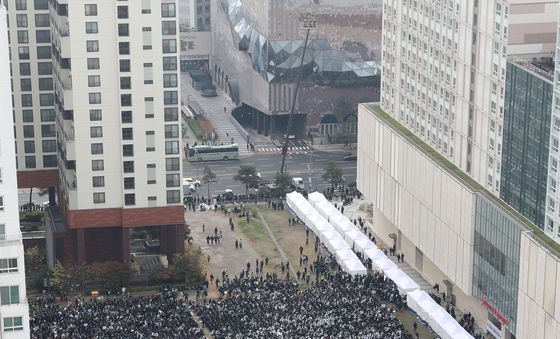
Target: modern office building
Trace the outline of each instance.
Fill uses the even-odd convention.
[[[19,214],[17,190],[16,159],[14,148],[14,134],[12,114],[12,101],[10,80],[8,76],[10,69],[6,10],[4,1],[0,1],[0,74],[4,75],[0,77],[0,116],[3,122],[0,127],[0,302],[0,338],[26,338],[30,337],[29,318],[26,290],[24,253],[19,221]]]
[[[381,0],[319,1],[297,0],[293,1],[251,0],[218,0],[212,11],[213,54],[210,70],[216,84],[226,92],[238,106],[233,115],[243,124],[265,135],[284,134],[292,104],[307,32],[304,28],[304,21],[316,23],[316,28],[311,30],[302,70],[302,81],[295,108],[295,134],[305,134],[310,127],[321,127],[322,123],[328,126],[322,132],[332,135],[338,133],[336,123],[352,123],[354,136],[358,102],[378,97],[381,53]]]
[[[191,14],[191,27],[196,31],[200,32],[207,31],[211,31],[211,0],[189,0],[191,4],[190,8]]]
[[[413,1],[385,0],[383,16],[383,72],[381,105],[384,110],[453,163],[495,194],[499,194],[502,141],[498,131],[502,130],[504,109],[504,88],[506,73],[506,58],[508,11],[508,1],[495,0],[483,1]]]
[[[12,67],[11,67],[14,113],[18,176],[18,186],[22,188],[50,187],[50,200],[54,205],[55,199],[55,188],[58,182],[57,158],[56,123],[52,73],[50,20],[48,4],[48,0],[29,1],[20,0],[9,2],[8,15],[10,19],[9,35]]]
[[[531,61],[526,61],[516,58],[507,62],[503,132],[503,143],[500,197],[531,221],[544,230],[548,173],[548,165],[549,151],[558,152],[558,141],[549,149],[554,75],[554,64],[549,62]]]

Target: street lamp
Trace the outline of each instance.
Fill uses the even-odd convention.
[[[303,28],[307,30],[300,64],[300,68],[298,78],[297,78],[295,91],[288,122],[286,134],[283,147],[282,148],[282,161],[280,171],[281,173],[285,173],[285,161],[288,147],[288,143],[290,134],[292,128],[294,112],[295,107],[300,83],[303,73],[303,67],[309,35],[311,30],[316,28],[317,24],[316,19],[309,14],[307,14],[304,20],[303,24]]]

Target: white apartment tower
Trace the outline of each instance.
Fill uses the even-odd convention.
[[[26,296],[26,289],[23,246],[19,223],[16,168],[16,157],[14,149],[14,139],[12,113],[12,105],[11,88],[9,76],[9,56],[6,9],[0,0],[0,116],[3,122],[0,126],[0,338],[26,338],[30,336],[28,308]]]
[[[178,63],[178,21],[177,0],[97,0],[81,1],[60,0],[50,1],[51,27],[53,50],[54,98],[57,113],[59,156],[59,205],[65,217],[74,247],[66,254],[88,262],[118,258],[127,261],[130,229],[134,227],[160,227],[162,243],[167,239],[174,245],[162,246],[172,252],[181,247],[178,234],[184,233],[181,181],[182,167],[181,129],[179,119],[180,93]],[[106,243],[105,248],[100,248],[99,242],[115,241],[114,247]]]
[[[429,145],[492,192],[499,194],[504,90],[506,71],[506,57],[508,10],[508,0],[384,0],[383,25],[383,69],[381,103],[383,109]]]

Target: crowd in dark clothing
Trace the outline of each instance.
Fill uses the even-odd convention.
[[[193,310],[216,338],[354,338],[358,337],[373,338],[411,338],[395,316],[395,310],[405,306],[405,302],[392,283],[379,274],[355,277],[340,272],[323,274],[319,281],[306,290],[299,290],[297,284],[291,280],[280,280],[275,273],[264,276],[250,276],[244,271],[242,278],[227,279],[220,284],[220,292],[227,298],[194,304]]]
[[[175,290],[167,289],[161,289],[157,295],[140,297],[120,296],[99,301],[95,299],[87,301],[78,299],[72,304],[62,308],[51,300],[38,300],[30,303],[30,326],[32,338],[151,338],[155,337],[170,338],[204,338],[203,331],[193,319],[189,308],[187,295]]]

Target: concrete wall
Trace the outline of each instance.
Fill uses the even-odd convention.
[[[510,12],[507,54],[526,58],[539,57],[551,57],[556,49],[556,42],[558,15],[558,0],[510,0]]]
[[[520,268],[520,277],[518,301],[517,338],[540,338],[547,339],[558,338],[560,334],[560,258],[545,249],[528,233],[523,233],[521,237]]]

